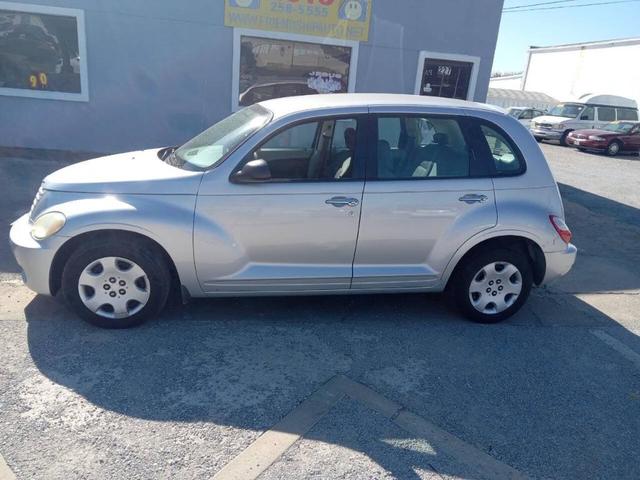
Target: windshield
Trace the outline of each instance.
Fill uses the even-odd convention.
[[[554,116],[573,118],[577,117],[583,109],[585,105],[575,104],[559,104],[549,111],[547,115]]]
[[[170,163],[183,168],[186,164],[201,169],[210,168],[224,158],[226,154],[238,147],[241,143],[265,125],[271,118],[272,114],[265,108],[257,104],[240,110],[225,118],[187,142],[172,153]]]
[[[607,125],[602,128],[603,130],[615,132],[620,133],[628,133],[636,125],[632,123],[613,122]]]

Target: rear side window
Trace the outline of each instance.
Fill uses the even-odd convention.
[[[471,152],[459,123],[457,119],[425,115],[423,116],[384,116],[377,119],[378,138],[376,154],[377,177],[381,179],[431,179],[468,177],[470,173]]]
[[[638,114],[637,110],[632,109],[628,108],[618,108],[617,111],[617,119],[620,120],[630,120],[634,121],[638,120]]]
[[[609,107],[598,107],[598,120],[601,121],[615,121],[616,117],[615,108]]]
[[[525,168],[524,162],[511,141],[507,140],[505,136],[496,129],[482,123],[480,127],[483,137],[492,156],[497,175],[511,175],[523,172]]]

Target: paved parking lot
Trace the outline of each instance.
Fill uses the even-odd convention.
[[[19,479],[138,478],[301,478],[399,478],[403,479],[498,478],[640,478],[640,440],[640,157],[609,158],[546,144],[542,145],[559,182],[580,256],[572,273],[551,287],[534,290],[528,306],[506,323],[492,326],[469,324],[447,308],[438,295],[231,299],[201,300],[184,307],[172,307],[162,317],[132,331],[97,330],[74,317],[55,299],[34,296],[22,285],[4,240],[0,245],[0,479],[12,472]],[[1,236],[7,238],[7,222],[27,208],[43,174],[60,166],[54,161],[3,159],[0,187],[8,200],[0,207]]]

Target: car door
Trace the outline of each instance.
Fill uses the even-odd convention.
[[[525,109],[527,110],[523,110],[519,118],[519,121],[528,128],[530,127],[531,121],[533,117],[533,111],[529,109]]]
[[[194,256],[198,278],[204,292],[210,295],[344,291],[350,287],[364,182],[361,144],[360,117],[355,115],[299,121],[279,129],[241,158],[229,158],[225,163],[232,162],[231,168],[208,172],[205,176],[198,195],[194,224]],[[238,179],[237,173],[253,160],[264,160],[271,173],[267,177]],[[334,132],[341,132],[342,139],[335,138]],[[334,148],[338,144],[347,144],[347,148]]]
[[[621,137],[624,146],[623,149],[630,152],[640,152],[640,124],[633,127],[628,133]]]
[[[370,127],[376,148],[367,165],[367,178],[363,198],[359,235],[354,264],[354,275],[352,286],[353,290],[424,289],[437,285],[444,270],[456,250],[472,236],[496,225],[497,219],[493,186],[489,173],[490,166],[485,155],[478,155],[480,130],[464,117],[428,113],[398,112],[380,107],[371,109]],[[433,129],[427,137],[423,136],[421,126],[428,122]],[[401,145],[399,154],[392,155],[390,141]],[[398,132],[407,132],[408,140],[401,142],[394,138]],[[498,153],[501,146],[496,138],[493,146]],[[469,135],[474,128],[475,135]]]

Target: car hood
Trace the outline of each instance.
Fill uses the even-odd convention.
[[[534,122],[539,123],[559,124],[563,122],[569,121],[574,119],[567,117],[563,117],[546,115],[544,116],[540,116],[533,119]]]
[[[584,129],[580,130],[577,130],[571,133],[584,135],[588,136],[590,135],[605,136],[614,136],[619,135],[615,132],[599,129]]]
[[[58,170],[46,177],[43,182],[43,188],[47,190],[73,192],[128,194],[196,194],[202,173],[184,170],[171,166],[162,161],[158,156],[159,149],[146,150],[112,155],[93,159],[77,163]]]

